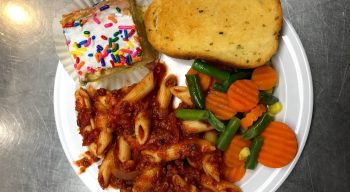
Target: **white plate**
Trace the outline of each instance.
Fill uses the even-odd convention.
[[[283,105],[283,111],[275,118],[286,123],[296,132],[299,146],[298,152],[293,162],[284,168],[276,169],[271,169],[260,165],[253,171],[248,171],[244,178],[237,184],[246,192],[275,191],[283,182],[286,179],[300,157],[308,135],[312,116],[313,100],[313,93],[312,80],[308,62],[304,49],[293,27],[288,21],[284,20],[284,24],[278,53],[273,57],[272,62],[278,72],[279,78],[279,84],[274,94],[279,98]],[[87,150],[81,146],[82,142],[82,137],[78,134],[76,120],[74,93],[76,86],[74,82],[64,70],[60,62],[57,68],[54,91],[54,105],[56,124],[60,140],[66,155],[73,168],[75,168],[73,161],[78,159],[79,155]],[[184,75],[191,65],[192,61],[188,61],[171,58],[163,55],[162,58],[169,66],[169,71],[178,75],[180,80],[180,84],[184,84]],[[97,178],[98,171],[96,163],[84,173],[79,175],[83,182],[93,191],[102,191],[98,183]]]

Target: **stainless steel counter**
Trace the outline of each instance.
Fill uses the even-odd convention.
[[[51,28],[52,20],[56,11],[72,1],[68,0],[0,0],[0,191],[55,191],[76,192],[88,190],[75,174],[64,154],[56,130],[53,109],[53,89],[55,73],[58,61],[55,51]],[[278,191],[284,192],[305,191],[350,191],[350,74],[350,0],[282,0],[284,16],[290,20],[299,35],[307,53],[313,77],[314,89],[314,112],[312,125],[308,141],[300,160],[291,174]]]

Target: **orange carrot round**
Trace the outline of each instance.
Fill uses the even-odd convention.
[[[241,119],[241,127],[245,129],[248,129],[265,111],[266,113],[266,108],[263,104],[259,104],[248,113],[246,114],[244,118]]]
[[[261,136],[264,140],[261,150],[258,157],[258,161],[262,164],[268,167],[275,168],[279,168],[283,167],[291,162],[294,158],[297,152],[298,146],[296,136],[294,132],[285,124],[281,122],[273,121],[266,128],[262,133]]]
[[[221,120],[228,120],[232,118],[236,113],[236,112],[233,108],[229,106],[227,96],[225,93],[222,93],[217,91],[211,90],[208,94],[205,100],[205,105],[207,109],[211,111]]]
[[[249,147],[251,145],[251,141],[249,140],[245,140],[239,135],[235,135],[231,141],[230,144],[224,153],[223,158],[224,165],[228,167],[237,167],[245,164],[245,160],[240,160],[239,158],[239,154],[241,150],[245,147]]]
[[[242,179],[245,174],[246,169],[245,168],[243,163],[242,165],[235,167],[230,167],[224,166],[223,169],[223,174],[225,179],[231,182],[236,182]]]
[[[230,86],[227,92],[229,104],[232,108],[236,109],[239,112],[247,112],[254,108],[258,103],[259,99],[259,91],[257,85],[251,80],[237,80]]]
[[[201,87],[203,91],[207,91],[209,88],[212,82],[212,78],[209,76],[205,74],[199,72],[191,68],[190,68],[188,72],[186,73],[190,75],[193,74],[198,74],[200,81]]]
[[[275,69],[270,66],[265,65],[254,69],[251,79],[255,82],[259,89],[260,90],[269,90],[276,86],[277,82],[277,74],[275,70]]]

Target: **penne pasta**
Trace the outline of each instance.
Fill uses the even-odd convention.
[[[157,94],[157,100],[161,109],[167,109],[171,101],[172,95],[170,91],[170,88],[176,85],[177,81],[177,80],[176,76],[172,75],[168,75],[170,76],[165,77],[162,81],[160,85],[160,87]]]
[[[203,153],[211,152],[215,150],[215,147],[213,146],[207,141],[200,139],[195,139],[191,140],[186,140],[182,141],[179,143],[168,146],[166,149],[160,150],[162,149],[156,150],[143,150],[140,154],[147,156],[151,162],[171,161],[178,159],[183,159],[191,155],[194,150],[197,150]]]
[[[186,159],[189,165],[197,169],[202,169],[202,164],[201,159],[194,157],[190,157],[186,158]]]
[[[91,143],[88,147],[88,149],[91,153],[92,155],[97,156],[98,156],[97,153],[97,144],[95,143]]]
[[[107,187],[109,184],[109,182],[111,174],[112,169],[115,167],[114,162],[114,157],[113,148],[111,148],[108,152],[104,159],[103,160],[101,166],[99,167],[98,180],[100,184],[103,189]]]
[[[88,85],[87,92],[90,98],[93,98],[95,96],[96,90],[95,88],[90,85],[89,87]]]
[[[91,102],[89,96],[86,91],[82,88],[80,88],[75,91],[75,110],[79,111],[83,109],[90,109],[91,107]]]
[[[220,182],[220,177],[219,166],[217,162],[216,160],[215,162],[215,158],[213,154],[207,154],[203,157],[202,162],[202,164],[204,172],[209,176],[210,176],[218,182]]]
[[[199,133],[209,131],[215,129],[212,126],[201,121],[184,120],[186,121],[182,121],[182,128],[184,132],[188,134]]]
[[[145,144],[149,137],[151,121],[149,116],[146,111],[140,111],[136,117],[135,122],[135,134],[137,142],[141,145]]]
[[[105,149],[107,148],[110,143],[112,139],[112,134],[108,129],[108,105],[106,101],[107,94],[111,94],[107,91],[104,92],[106,93],[103,93],[99,94],[99,93],[95,94],[94,99],[94,106],[96,110],[95,116],[94,119],[94,127],[99,130],[99,134],[96,142],[97,146],[97,156],[101,157],[105,153]]]
[[[126,140],[125,140],[123,136],[119,137],[118,143],[119,151],[118,156],[119,160],[123,163],[129,160],[130,160],[131,156],[131,152],[130,147]]]
[[[182,86],[175,86],[170,88],[170,92],[176,97],[180,99],[181,101],[190,106],[193,106],[193,101],[192,103],[191,97],[189,92],[188,87]]]
[[[133,189],[132,187],[132,192],[141,192],[148,191],[152,188],[153,184],[153,183],[157,178],[161,171],[160,167],[145,167],[147,168],[143,169],[134,182]]]
[[[140,100],[150,93],[154,88],[155,87],[155,83],[154,76],[153,72],[151,72],[147,74],[146,77],[139,82],[122,100],[125,101],[130,102],[134,102]]]
[[[98,139],[97,146],[97,156],[102,156],[110,143],[112,139],[112,135],[111,134],[108,130],[109,129],[105,128],[100,132]]]
[[[88,93],[82,88],[78,88],[80,89],[77,89],[75,93],[76,103],[75,102],[76,106],[76,110],[79,111],[83,109],[91,109],[91,103]]]
[[[108,115],[102,112],[97,112],[96,116],[95,117],[95,127],[100,130],[100,133],[97,140],[97,154],[98,156],[102,156],[103,155],[105,150],[110,143],[112,139],[112,135],[108,130]]]
[[[172,183],[175,185],[180,187],[180,188],[190,192],[196,192],[197,190],[197,189],[194,185],[190,185],[182,178],[178,175],[177,174],[172,176]]]
[[[226,181],[222,181],[218,182],[216,181],[211,177],[204,174],[201,176],[200,183],[204,188],[205,188],[210,190],[214,192],[224,192],[226,191],[239,192],[241,191],[240,188],[233,183]]]

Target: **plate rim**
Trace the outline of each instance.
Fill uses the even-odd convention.
[[[290,36],[291,35],[296,45],[293,46],[293,48],[297,48],[298,54],[303,61],[305,69],[305,74],[308,81],[304,86],[308,88],[309,94],[307,98],[309,102],[307,107],[310,111],[307,113],[306,124],[306,128],[303,135],[304,139],[300,142],[299,151],[296,156],[292,163],[285,172],[282,177],[277,180],[279,180],[271,189],[273,192],[277,190],[285,181],[289,176],[291,172],[294,168],[303,153],[304,148],[306,144],[311,127],[313,112],[314,99],[313,86],[312,76],[308,59],[304,48],[299,37],[291,23],[285,18],[283,18],[283,28],[288,28],[291,32]],[[62,72],[65,73],[64,69],[60,69],[61,62],[58,60],[58,65],[56,69],[54,87],[53,102],[54,108],[54,112],[56,128],[60,141],[62,147],[71,167],[72,167],[76,174],[81,180],[88,189],[91,190],[93,189],[91,185],[89,185],[87,180],[80,174],[75,171],[76,169],[73,162],[74,161],[66,143],[63,142],[65,139],[61,130],[63,126],[62,123],[61,117],[59,113],[59,101],[58,97],[60,76],[62,76]],[[283,29],[281,30],[287,30]]]
[[[310,132],[313,114],[314,97],[312,75],[309,62],[304,48],[302,44],[299,36],[295,29],[289,20],[285,18],[283,18],[283,27],[287,27],[291,32],[291,34],[293,37],[298,48],[297,50],[299,50],[301,54],[301,58],[304,60],[305,66],[305,73],[308,80],[307,86],[310,92],[308,98],[310,102],[308,104],[309,111],[306,124],[306,129],[303,135],[305,139],[301,141],[300,140],[299,150],[292,163],[288,169],[278,183],[273,187],[271,191],[274,192],[281,186],[290,175],[291,172],[295,167],[304,151],[304,148],[308,139],[309,134]]]

